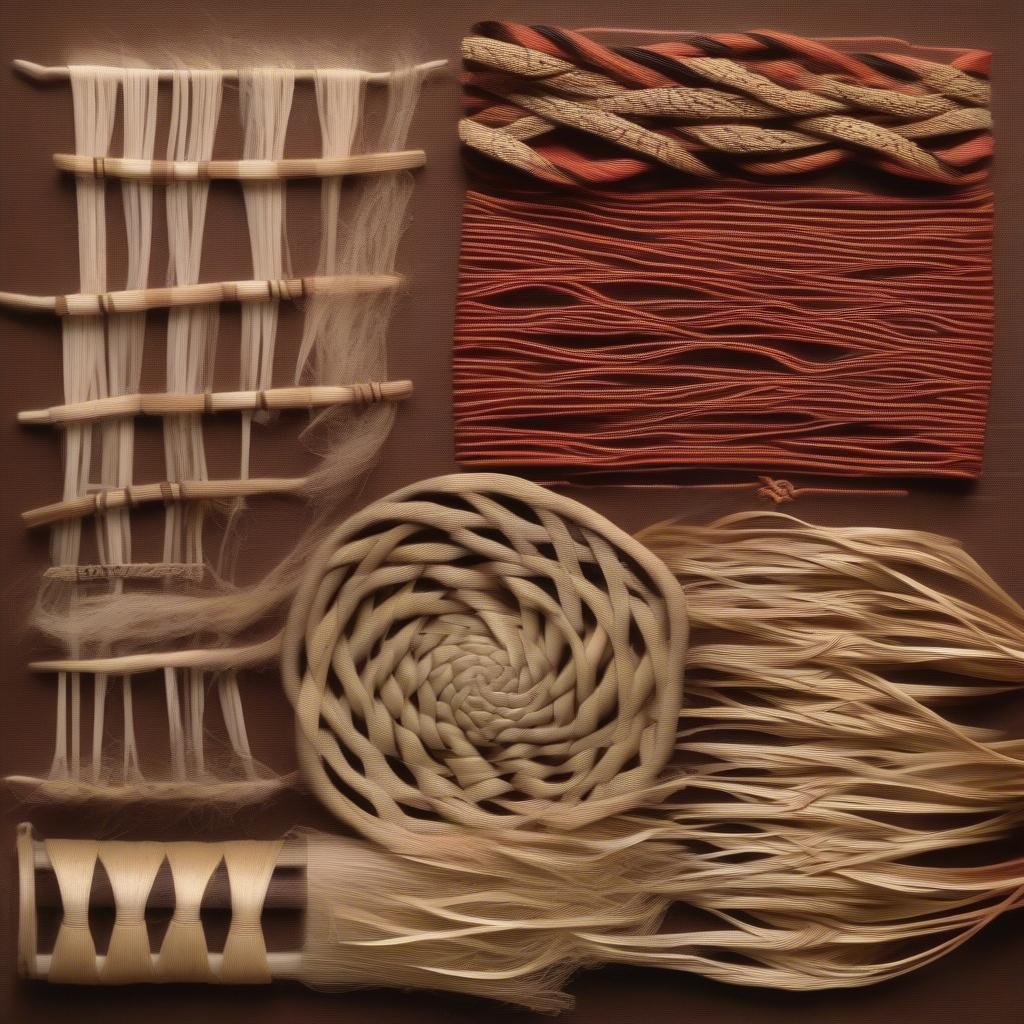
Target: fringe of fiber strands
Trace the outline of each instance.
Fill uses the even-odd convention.
[[[636,193],[500,194],[470,191],[465,202],[454,350],[456,454],[464,468],[514,467],[564,479],[656,477],[684,468],[795,472],[845,476],[976,478],[981,469],[989,392],[993,315],[991,248],[992,199],[985,189],[925,198],[888,198],[835,190],[743,186]]]

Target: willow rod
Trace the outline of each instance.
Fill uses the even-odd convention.
[[[133,507],[140,504],[162,501],[166,503],[193,500],[226,500],[260,495],[295,494],[308,482],[304,478],[269,478],[175,481],[136,485],[99,491],[81,497],[36,508],[21,514],[26,527],[33,528],[70,519],[84,518],[94,513],[101,514],[120,508]]]
[[[23,59],[13,59],[12,66],[16,71],[33,80],[43,82],[52,82],[66,80],[70,77],[70,69],[67,65],[55,66],[46,66]],[[364,81],[369,84],[385,84],[392,78],[392,72],[361,72]],[[295,69],[294,80],[302,82],[313,82],[321,71],[332,69]],[[448,60],[440,59],[419,64],[416,69],[425,73],[431,73],[447,66]],[[204,70],[219,70],[225,81],[237,81],[239,76],[239,68],[215,69],[201,69]],[[180,69],[158,69],[156,73],[159,80],[164,82],[171,81]]]
[[[245,181],[276,180],[302,178],[321,178],[412,169],[426,164],[425,150],[411,150],[357,154],[337,157],[278,159],[177,161],[115,157],[96,157],[62,153],[53,154],[54,165],[60,170],[87,177],[158,181],[234,180]]]
[[[0,291],[0,306],[30,312],[49,312],[61,316],[91,316],[115,313],[136,313],[158,308],[213,304],[223,302],[264,302],[276,300],[295,300],[305,297],[373,293],[397,287],[402,281],[401,275],[389,274],[314,276],[289,279],[228,281],[155,288],[133,289],[100,293],[77,293],[53,296],[36,296]]]
[[[411,380],[360,383],[349,386],[301,386],[253,391],[191,393],[130,394],[19,412],[18,421],[24,424],[41,425],[57,425],[120,417],[151,416],[257,410],[309,409],[401,399],[412,393],[413,385]]]

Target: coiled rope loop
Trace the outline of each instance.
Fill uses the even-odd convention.
[[[673,749],[681,698],[687,630],[682,588],[658,558],[601,516],[576,502],[521,479],[493,474],[462,474],[425,481],[376,502],[341,526],[322,547],[297,597],[285,632],[282,661],[285,686],[296,708],[299,759],[308,782],[330,810],[371,838],[394,835],[394,828],[442,833],[453,823],[480,828],[573,829],[630,808],[650,795]]]

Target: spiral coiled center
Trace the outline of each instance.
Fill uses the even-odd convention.
[[[682,590],[666,567],[645,548],[588,508],[517,478],[481,473],[428,480],[373,504],[336,531],[310,567],[286,629],[282,667],[286,687],[296,707],[300,762],[315,792],[342,818],[375,838],[380,823],[436,832],[450,826],[572,829],[627,808],[647,796],[672,752],[681,697],[686,630]]]

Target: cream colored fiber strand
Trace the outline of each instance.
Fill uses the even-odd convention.
[[[243,130],[243,158],[279,160],[283,155],[294,89],[294,71],[280,68],[242,69],[239,74],[240,105]],[[287,190],[283,182],[243,182],[242,187],[248,225],[254,278],[274,279],[292,276],[286,241],[285,199]],[[264,304],[243,306],[241,314],[240,390],[262,390],[271,386],[280,302],[273,300]],[[231,743],[250,778],[256,774],[247,738],[236,674],[230,671],[219,681],[220,702]],[[237,501],[227,523],[219,561],[222,572],[230,579],[238,548],[237,521],[245,502]],[[252,422],[267,422],[269,412],[244,412],[241,417],[241,456],[239,479],[249,478]]]
[[[181,70],[172,75],[171,119],[167,147],[167,159],[210,159],[221,109],[223,82],[219,72]],[[167,390],[197,393],[212,389],[218,325],[218,306],[171,309],[167,317]],[[204,745],[205,675],[199,671],[186,672],[181,680],[173,669],[165,669],[164,678],[169,732],[171,778],[181,780],[191,776],[201,778],[205,771]],[[209,181],[168,183],[166,191],[169,260],[167,281],[170,286],[194,284],[199,280]],[[164,447],[168,480],[206,480],[208,475],[201,416],[183,415],[164,418]],[[206,510],[202,502],[185,504],[167,503],[162,561],[204,563],[203,531]]]
[[[158,83],[155,73],[141,69],[126,69],[121,73],[123,149],[126,156],[147,158],[152,156],[156,131]],[[111,317],[106,325],[108,393],[113,396],[137,392],[140,386],[146,322],[145,313],[131,313]],[[145,182],[121,182],[128,260],[126,287],[139,289],[148,283],[152,235],[153,185]],[[100,433],[102,448],[100,487],[123,487],[133,483],[134,443],[134,424],[128,420],[101,424]],[[115,510],[96,521],[100,563],[125,564],[132,562],[131,526],[128,510]],[[122,777],[127,783],[140,777],[130,680],[122,679]],[[92,774],[94,783],[100,780],[102,765],[106,678],[98,675],[94,683]],[[112,580],[113,593],[122,592],[123,580]]]
[[[335,70],[318,72],[315,79],[315,91],[324,157],[344,157],[350,155],[362,112],[365,88],[364,76],[358,71]],[[321,230],[317,274],[326,276],[337,273],[339,262],[339,241],[338,234],[343,178],[325,179],[321,185]],[[329,300],[312,299],[307,305],[302,337],[296,362],[296,384],[301,380],[302,369],[319,332],[328,328]]]
[[[241,114],[244,134],[243,153],[245,159],[281,159],[283,153],[294,88],[294,73],[287,68],[242,69],[239,80]],[[277,279],[291,276],[290,263],[285,244],[285,186],[279,182],[245,182],[242,187],[248,221],[254,279]],[[271,385],[279,306],[275,300],[265,304],[242,307],[242,324],[240,390],[263,390]],[[240,478],[248,477],[252,415],[243,413]],[[266,420],[266,414],[255,414],[258,423]]]
[[[102,156],[108,151],[111,142],[120,75],[115,70],[72,68],[70,72],[73,100],[76,150],[88,156]],[[75,402],[105,397],[109,392],[102,318],[86,317],[62,323],[62,352],[65,401]],[[103,291],[106,287],[106,230],[105,185],[101,182],[80,180],[75,182],[78,219],[79,284],[83,291]],[[79,780],[81,773],[80,735],[81,717],[80,678],[74,674],[69,680],[62,675],[58,680],[55,751],[49,778]],[[93,425],[82,425],[69,429],[64,436],[64,475],[63,496],[67,501],[88,492],[93,459]],[[81,522],[57,524],[51,536],[51,562],[57,566],[75,565],[79,561]],[[38,604],[62,618],[74,615],[75,595],[60,587],[53,593],[44,586]],[[76,653],[73,639],[69,652]]]

